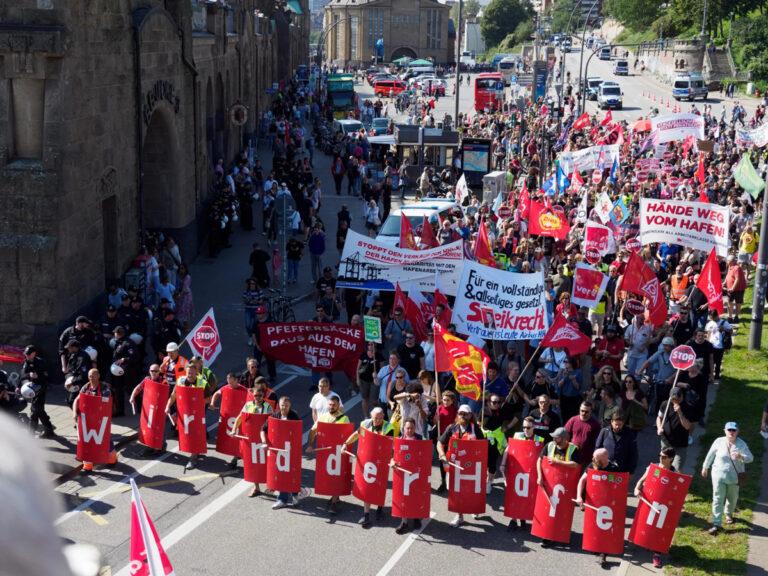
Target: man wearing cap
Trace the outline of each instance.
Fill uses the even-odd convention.
[[[390,437],[394,437],[394,428],[385,418],[384,410],[379,407],[375,407],[370,412],[370,418],[361,422],[359,429],[351,434],[344,443],[344,450],[351,453],[351,447],[359,438],[367,433],[372,433]],[[371,505],[364,501],[364,512],[363,516],[358,523],[365,529],[370,528],[372,524],[370,516]],[[383,513],[383,507],[379,506],[376,512],[376,519],[381,518]]]
[[[60,336],[58,351],[60,358],[62,372],[66,374],[68,371],[66,361],[68,343],[72,340],[77,340],[80,344],[81,349],[94,345],[95,341],[94,335],[91,329],[91,324],[87,317],[83,316],[78,316],[75,321],[75,324],[65,329]]]
[[[187,358],[179,354],[179,345],[175,342],[169,342],[165,348],[166,354],[160,366],[161,375],[172,388],[180,378],[186,374],[188,362]]]
[[[671,325],[672,329],[672,336],[676,344],[683,344],[692,338],[695,332],[695,325],[693,319],[693,315],[691,314],[687,305],[681,305],[678,314],[672,317]]]
[[[117,308],[111,304],[106,307],[106,314],[100,323],[100,328],[103,339],[109,341],[112,337],[114,330],[120,323],[117,314]]]
[[[568,441],[569,436],[565,428],[559,427],[550,434],[552,441],[548,442],[540,454],[537,463],[537,484],[543,489],[544,484],[542,466],[542,461],[545,457],[549,464],[574,468],[579,468],[579,448],[574,444]],[[547,548],[552,545],[551,541],[542,538],[542,547]]]
[[[657,434],[660,438],[661,448],[673,447],[677,453],[672,463],[676,470],[682,470],[684,463],[689,443],[689,437],[696,424],[693,413],[693,409],[684,403],[683,389],[674,386],[670,393],[670,397],[660,405],[656,420]]]
[[[40,386],[39,390],[32,402],[30,408],[30,428],[32,432],[36,432],[38,427],[38,423],[42,423],[43,430],[38,437],[42,439],[55,437],[54,427],[48,415],[45,410],[45,405],[48,380],[48,370],[45,362],[38,354],[36,347],[32,345],[28,345],[24,350],[25,359],[21,368],[21,382],[29,381]]]
[[[323,269],[322,275],[316,280],[315,286],[318,300],[326,294],[326,288],[330,287],[335,291],[336,279],[333,275],[333,271],[331,267],[327,266]]]

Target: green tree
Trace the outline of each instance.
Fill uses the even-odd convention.
[[[481,25],[481,33],[488,46],[496,46],[509,34],[515,31],[520,23],[531,19],[533,15],[531,4],[526,0],[492,0],[484,10]]]
[[[478,0],[467,0],[463,2],[462,13],[462,19],[465,20],[476,17],[482,8]],[[459,4],[457,0],[451,7],[450,16],[454,22],[458,22],[458,10]]]
[[[607,0],[604,4],[603,11],[631,29],[637,30],[648,27],[651,23],[659,17],[664,0]],[[683,0],[687,2],[690,0]]]
[[[553,32],[558,33],[565,33],[568,26],[569,20],[571,25],[571,31],[578,27],[577,23],[580,17],[574,14],[573,19],[570,17],[576,6],[576,0],[559,0],[549,9],[549,14],[552,19],[551,23]]]

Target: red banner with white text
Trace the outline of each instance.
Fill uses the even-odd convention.
[[[273,491],[295,493],[299,492],[301,485],[302,433],[302,420],[283,420],[273,417],[268,419],[268,435],[269,445],[267,457],[267,487]]]
[[[394,440],[394,456],[395,466],[393,470],[392,491],[392,517],[416,519],[428,518],[430,513],[431,486],[430,481],[433,445],[430,440],[408,440],[399,438]]]
[[[587,551],[615,555],[622,555],[624,547],[624,530],[627,507],[627,495],[629,479],[629,472],[618,473],[592,469],[587,469],[585,505],[583,527],[583,537],[582,548]]]
[[[268,414],[259,414],[243,413],[241,417],[240,435],[248,439],[240,439],[240,447],[243,460],[244,479],[248,482],[251,482],[259,484],[267,481],[267,450],[265,445],[261,443],[260,433],[263,426],[269,416]]]
[[[470,440],[450,439],[448,451],[450,464],[447,465],[448,481],[448,511],[464,514],[481,514],[485,512],[486,504],[486,494],[485,489],[487,476],[488,440]]]
[[[504,515],[509,518],[531,521],[533,519],[537,488],[537,474],[536,463],[544,443],[531,440],[509,439],[505,455],[506,459],[505,480],[506,485],[504,503]]]
[[[76,450],[76,460],[98,464],[108,463],[111,444],[112,397],[80,393],[77,400],[79,413],[77,419],[77,426],[78,438]]]
[[[170,386],[164,382],[156,382],[146,377],[143,384],[139,432],[139,442],[150,448],[157,450],[162,449],[164,438],[166,418],[164,412],[170,393]]]
[[[247,400],[248,390],[242,386],[234,388],[228,385],[221,388],[220,413],[216,444],[216,450],[223,454],[240,457],[241,451],[240,441],[227,433],[232,430],[238,416]]]
[[[357,498],[371,505],[381,506],[385,503],[389,470],[389,463],[392,457],[393,443],[392,438],[361,429],[358,443],[354,477],[353,494]]]
[[[563,543],[569,543],[572,522],[574,513],[574,505],[572,501],[576,495],[576,488],[581,472],[579,467],[564,466],[559,464],[549,464],[548,459],[544,458],[542,462],[543,485],[538,488],[533,518],[531,534],[540,538]]]
[[[339,496],[350,495],[352,488],[352,470],[350,456],[344,453],[344,443],[354,431],[354,425],[350,423],[330,423],[318,422],[317,427],[316,446],[315,491],[316,495]]]
[[[178,412],[176,421],[179,437],[179,451],[192,454],[205,454],[207,450],[207,438],[204,388],[176,385],[175,392]]]

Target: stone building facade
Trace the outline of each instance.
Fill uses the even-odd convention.
[[[437,64],[447,64],[455,61],[454,39],[449,33],[449,20],[450,6],[434,0],[330,0],[324,9],[324,58],[326,62],[348,66],[368,65],[376,53],[375,42],[382,37],[384,41],[384,61],[390,62],[404,56],[414,58],[431,58]]]
[[[0,342],[21,342],[58,331],[59,324],[87,306],[104,291],[106,281],[121,277],[138,251],[142,230],[161,229],[177,237],[186,257],[194,257],[203,238],[201,225],[210,189],[211,167],[217,158],[231,159],[253,133],[270,101],[266,89],[286,78],[308,55],[308,0],[291,0],[282,6],[265,0],[18,0],[0,3]],[[248,121],[240,127],[230,121],[230,110],[239,102],[248,108]]]

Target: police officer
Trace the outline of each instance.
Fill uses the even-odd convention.
[[[100,330],[104,340],[109,341],[112,337],[115,328],[120,324],[117,313],[117,308],[111,305],[107,305],[106,314],[100,323]]]
[[[80,344],[81,350],[94,345],[95,339],[91,326],[90,320],[84,316],[78,316],[73,326],[69,327],[63,331],[59,339],[59,345],[58,350],[60,358],[62,373],[68,373],[66,361],[68,344],[73,339],[77,340]]]
[[[115,346],[112,359],[112,374],[113,410],[113,416],[125,416],[125,396],[128,385],[135,380],[137,354],[133,343],[130,339],[126,337],[126,329],[122,326],[117,326],[114,330]]]
[[[155,329],[153,346],[158,355],[161,356],[162,351],[166,350],[168,344],[175,343],[183,341],[182,327],[175,315],[175,311],[168,308],[163,311]]]
[[[45,407],[48,379],[48,370],[45,361],[39,356],[35,346],[30,345],[25,348],[24,353],[25,359],[22,365],[21,374],[22,381],[27,380],[40,386],[39,391],[31,403],[30,408],[30,428],[33,432],[37,431],[38,422],[43,425],[43,429],[38,438],[53,438],[55,435],[54,428],[49,416],[45,411]]]
[[[65,350],[65,358],[64,362],[66,366],[65,377],[66,402],[68,406],[72,406],[73,402],[80,390],[88,381],[88,371],[95,366],[91,358],[82,348],[80,341],[73,338],[66,343]]]

